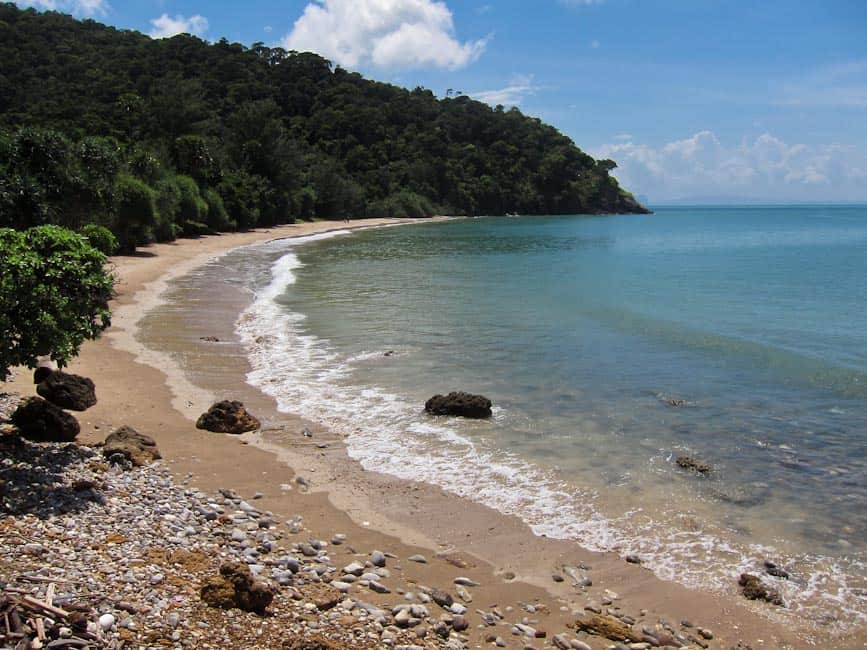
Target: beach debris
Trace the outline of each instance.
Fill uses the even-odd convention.
[[[712,471],[712,466],[709,464],[688,455],[679,455],[675,461],[678,466],[684,469],[705,475]]]
[[[621,621],[613,617],[603,614],[593,613],[580,616],[576,619],[575,626],[577,630],[586,632],[590,634],[600,636],[615,641],[637,643],[643,640],[641,636],[631,629],[632,628]]]
[[[492,404],[491,400],[481,395],[476,395],[464,392],[451,392],[445,396],[438,394],[430,398],[425,404],[425,411],[434,415],[447,415],[478,419],[490,418],[492,414],[491,408]]]
[[[58,370],[50,373],[37,385],[36,390],[39,395],[53,404],[61,408],[77,411],[84,411],[93,406],[97,403],[94,383],[91,379],[73,374],[68,374]]]
[[[219,433],[240,434],[256,430],[261,426],[259,420],[246,411],[245,407],[241,402],[224,400],[216,403],[210,407],[208,411],[200,416],[196,423],[196,428]]]
[[[103,455],[111,462],[116,463],[121,459],[133,466],[140,467],[160,459],[161,455],[153,438],[139,432],[128,426],[123,426],[113,432],[106,438],[102,451]]]
[[[752,574],[744,573],[740,575],[739,584],[742,588],[742,593],[747,599],[754,600],[763,600],[775,605],[785,607],[784,601],[777,590],[767,587],[759,577]]]
[[[200,340],[204,342],[220,342],[219,338],[215,336],[204,336],[199,339]]]
[[[80,432],[80,426],[75,417],[51,403],[40,397],[33,396],[24,399],[12,414],[10,420],[16,426],[23,437],[37,442],[72,442]]]
[[[275,593],[275,588],[254,578],[248,565],[238,562],[230,562],[222,565],[219,570],[219,575],[208,579],[202,586],[200,590],[200,597],[207,604],[212,607],[227,609],[235,608],[264,615],[265,610],[272,601]]]

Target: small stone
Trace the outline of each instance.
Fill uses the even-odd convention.
[[[706,640],[711,640],[715,637],[711,630],[704,628],[699,628],[698,633]]]
[[[416,562],[417,563],[425,564],[427,563],[427,559],[423,555],[417,554],[416,555],[409,556],[408,561]]]
[[[454,602],[449,608],[454,614],[458,615],[462,615],[466,613],[467,609],[464,605]]]
[[[469,628],[469,623],[464,616],[458,615],[453,618],[452,624],[452,628],[457,632],[461,632]]]
[[[641,558],[636,554],[630,554],[625,557],[627,563],[636,564],[641,564],[642,562]]]
[[[479,583],[472,580],[472,579],[465,577],[456,577],[453,582],[457,585],[466,586],[472,587],[479,586]]]
[[[111,614],[106,613],[100,616],[98,620],[100,628],[104,631],[108,631],[112,628],[116,621],[115,617]]]
[[[552,576],[552,580],[557,583],[561,583],[564,582],[564,578],[562,575],[558,574],[553,574]]]
[[[370,556],[371,562],[374,566],[379,567],[384,567],[386,564],[386,558],[384,554],[380,551],[373,551]]]

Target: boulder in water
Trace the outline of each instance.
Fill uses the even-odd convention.
[[[747,599],[754,600],[763,600],[778,606],[785,606],[784,602],[778,591],[768,587],[763,583],[759,577],[751,574],[744,573],[740,575],[739,584],[742,588],[742,593]]]
[[[478,419],[490,418],[492,414],[491,408],[492,404],[491,400],[483,396],[462,392],[452,392],[447,395],[436,395],[426,401],[425,410],[434,415],[447,415]]]
[[[702,461],[687,455],[681,455],[676,458],[676,464],[680,467],[687,470],[693,471],[700,474],[705,475],[712,471],[711,465]]]
[[[200,416],[196,424],[196,428],[220,433],[241,434],[259,429],[261,425],[258,419],[248,413],[240,401],[220,401],[211,406],[209,410]]]

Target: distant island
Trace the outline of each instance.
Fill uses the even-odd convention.
[[[440,99],[424,88],[407,89],[366,79],[311,53],[290,52],[256,43],[249,47],[223,39],[212,44],[186,34],[163,40],[54,12],[40,12],[5,3],[0,11],[0,226],[24,227],[51,222],[77,229],[91,221],[113,230],[125,246],[207,232],[267,226],[299,219],[349,219],[373,216],[414,217],[436,214],[489,215],[647,212],[609,173],[617,165],[611,160],[595,161],[556,129],[513,109],[495,108],[463,96]]]

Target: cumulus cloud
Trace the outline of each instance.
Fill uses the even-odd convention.
[[[314,51],[344,66],[355,68],[365,65],[391,69],[401,69],[431,67],[447,69],[461,68],[476,60],[485,50],[487,39],[463,42],[456,39],[452,13],[445,3],[432,0],[316,0],[307,5],[301,17],[295,22],[292,30],[282,41],[283,46],[291,50]]]
[[[154,38],[167,38],[184,33],[192,34],[198,36],[203,36],[209,27],[209,23],[207,19],[200,15],[194,15],[187,18],[181,15],[177,15],[173,18],[164,13],[159,17],[150,21],[154,28],[148,33]]]
[[[68,12],[75,15],[83,15],[88,16],[101,15],[106,13],[109,7],[107,0],[21,0],[16,2],[17,5],[25,7],[33,7],[38,9],[45,10]]]
[[[526,98],[536,93],[541,88],[534,84],[534,79],[533,75],[517,75],[510,80],[508,86],[498,89],[471,93],[472,97],[480,101],[487,103],[492,106],[500,105],[507,106],[520,106]]]
[[[818,145],[790,144],[767,133],[733,146],[725,146],[713,132],[704,129],[690,137],[655,147],[635,142],[631,139],[604,145],[593,152],[596,157],[614,159],[619,166],[615,173],[624,186],[636,193],[650,195],[651,201],[695,197],[735,197],[776,200],[865,200],[867,193],[863,181],[867,167],[867,153],[851,146],[836,144]]]

